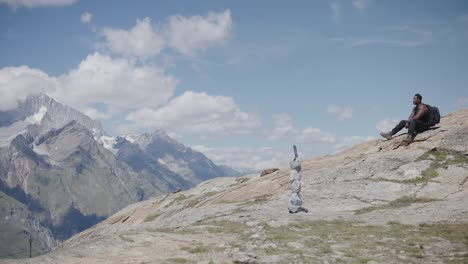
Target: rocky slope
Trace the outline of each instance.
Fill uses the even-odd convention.
[[[74,236],[49,254],[31,259],[4,261],[7,263],[295,263],[467,263],[468,256],[468,108],[446,115],[437,128],[418,135],[415,142],[409,146],[400,146],[401,136],[388,141],[377,140],[360,144],[340,153],[302,161],[302,196],[309,213],[289,214],[287,210],[289,195],[289,170],[285,168],[263,176],[249,175],[239,178],[222,178],[206,181],[190,190],[162,196],[128,206],[101,223]]]

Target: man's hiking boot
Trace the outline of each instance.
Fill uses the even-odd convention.
[[[408,135],[405,139],[404,138],[401,144],[401,145],[406,146],[410,145],[413,141],[413,137],[410,135]]]
[[[391,132],[386,132],[388,133],[382,132],[381,131],[380,135],[388,140],[392,139],[392,135]]]

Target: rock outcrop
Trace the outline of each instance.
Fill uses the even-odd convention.
[[[401,136],[388,141],[375,140],[357,145],[335,155],[326,155],[302,161],[302,197],[308,213],[289,214],[287,207],[289,196],[289,170],[285,168],[263,176],[255,174],[237,178],[219,178],[203,182],[191,190],[173,193],[130,205],[99,224],[74,236],[49,254],[28,260],[6,260],[7,263],[296,263],[467,263],[468,254],[468,108],[446,115],[437,127],[418,135],[415,142],[408,146],[400,146]]]

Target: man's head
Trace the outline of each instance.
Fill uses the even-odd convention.
[[[422,99],[422,96],[419,94],[415,94],[413,98],[413,104],[415,105],[419,105],[417,104],[421,103]]]

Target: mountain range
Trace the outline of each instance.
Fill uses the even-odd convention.
[[[8,230],[0,234],[0,257],[23,257],[29,254],[29,234],[32,238],[32,248],[35,255],[47,252],[61,241],[101,221],[129,204],[181,189],[188,189],[205,180],[223,176],[234,176],[238,173],[226,166],[218,166],[202,154],[187,147],[168,136],[164,131],[160,130],[140,135],[129,135],[114,137],[107,135],[99,123],[76,110],[60,103],[44,94],[31,96],[19,102],[16,109],[0,113],[0,230]]]

